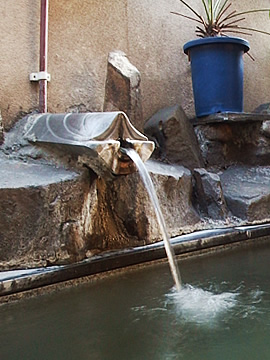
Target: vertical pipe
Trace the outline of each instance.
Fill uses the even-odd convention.
[[[47,63],[48,43],[48,8],[49,0],[41,0],[40,11],[40,72],[47,72]],[[39,112],[43,113],[47,113],[47,79],[43,79],[39,81]]]

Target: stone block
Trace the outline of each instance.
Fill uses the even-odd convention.
[[[196,167],[203,167],[203,162],[198,143],[193,127],[181,107],[178,105],[162,109],[145,122],[144,128],[145,134],[149,136],[150,139],[155,141],[157,145],[155,155],[156,158],[168,163],[182,165],[190,169],[194,169]]]
[[[0,111],[0,145],[4,142],[4,138],[3,123],[1,113]]]
[[[126,54],[121,51],[113,51],[108,55],[107,73],[105,89],[105,94],[103,110],[106,111],[121,111],[125,112],[132,123],[138,130],[142,131],[143,127],[143,119],[141,97],[141,91],[140,86],[141,78],[139,70],[133,65],[129,61]]]
[[[81,173],[45,164],[28,163],[7,159],[1,156],[0,165],[0,209],[1,213],[0,230],[0,269],[34,267],[75,262],[84,258],[88,244],[87,228],[91,214],[89,210],[89,196],[95,194],[92,190],[87,169]]]
[[[106,182],[102,179],[97,180],[98,203],[95,213],[99,215],[93,218],[93,223],[91,237],[91,243],[93,248],[96,246],[104,250],[149,244],[163,239],[156,218],[156,216],[148,195],[138,173],[135,173],[128,176],[122,176],[118,177],[111,183]],[[172,237],[182,233],[194,231],[200,220],[193,207],[191,202],[192,194],[192,177],[189,170],[181,166],[172,166],[154,161],[148,161],[146,165],[154,184],[167,227],[168,234]]]
[[[266,167],[260,166],[256,167],[238,166],[232,166],[223,172],[221,176],[221,181],[224,194],[224,197],[228,207],[233,215],[250,222],[263,221],[270,221],[270,167]]]
[[[196,126],[196,134],[199,141],[202,155],[205,163],[210,167],[224,168],[236,163],[249,165],[262,164],[257,154],[258,144],[260,137],[261,122],[233,122],[229,123],[221,123],[205,125],[200,125]]]
[[[195,179],[196,187],[196,194],[197,202],[202,210],[204,214],[205,214],[214,220],[223,220],[227,217],[228,213],[227,207],[224,198],[223,192],[219,175],[214,173],[208,172],[206,169],[200,168],[199,169],[195,169],[193,174]]]

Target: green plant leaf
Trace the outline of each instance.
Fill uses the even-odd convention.
[[[210,23],[211,19],[210,20],[210,15],[208,9],[208,8],[204,0],[202,0],[202,1],[205,11],[208,23]]]
[[[226,36],[226,33],[231,32],[239,33],[244,34],[250,34],[243,31],[242,30],[270,35],[268,32],[251,28],[239,26],[238,23],[246,19],[243,15],[261,12],[268,12],[269,18],[270,18],[270,8],[256,9],[238,12],[235,10],[230,10],[232,3],[227,0],[201,0],[204,10],[205,14],[202,15],[184,0],[178,0],[194,14],[196,18],[183,14],[175,12],[172,13],[186,18],[190,20],[198,22],[202,24],[204,28],[197,27],[195,31],[198,37]]]

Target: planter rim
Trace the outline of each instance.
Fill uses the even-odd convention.
[[[223,43],[228,44],[230,43],[242,45],[244,49],[244,53],[245,52],[249,51],[250,47],[249,42],[246,40],[242,38],[236,37],[222,37],[219,36],[215,37],[211,37],[201,38],[187,42],[184,46],[183,49],[184,49],[184,53],[188,55],[188,51],[192,48],[198,46],[202,46],[202,45]]]

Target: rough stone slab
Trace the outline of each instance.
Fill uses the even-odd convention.
[[[157,145],[156,151],[154,154],[156,158],[169,163],[182,165],[190,169],[197,167],[203,167],[203,160],[200,151],[199,145],[194,130],[181,106],[174,106],[162,109],[155,114],[148,120],[146,122],[144,126],[144,130],[151,140],[155,141]]]
[[[131,64],[124,52],[120,51],[113,51],[108,55],[107,75],[105,89],[105,96],[103,110],[106,111],[122,111],[126,113],[133,125],[141,131],[143,128],[143,120],[141,96],[141,91],[140,87],[141,77],[139,70],[135,66]]]
[[[222,123],[202,125],[196,126],[195,131],[199,142],[202,155],[205,162],[208,166],[223,168],[238,163],[252,166],[259,165],[266,165],[270,164],[270,159],[267,155],[263,157],[257,150],[263,150],[264,146],[259,146],[261,135],[261,123],[257,122],[246,122],[242,123],[232,122],[230,123]]]
[[[262,113],[261,114],[257,113],[238,113],[228,112],[225,112],[221,113],[217,113],[202,117],[198,118],[195,118],[191,120],[194,126],[206,124],[223,123],[229,123],[233,122],[235,123],[252,122],[262,122],[266,120],[270,120],[270,114]]]
[[[76,172],[59,167],[55,167],[47,164],[21,162],[13,160],[11,160],[6,157],[0,157],[0,189],[15,189],[32,187],[39,186],[46,186],[54,183],[58,183],[68,181],[73,179],[79,175]]]
[[[47,164],[27,163],[1,158],[0,165],[0,210],[1,214],[0,229],[0,269],[8,269],[14,267],[18,269],[36,266],[45,266],[52,264],[70,263],[84,258],[87,250],[88,239],[85,230],[91,214],[88,209],[91,190],[88,171],[79,173],[61,168],[54,167]]]
[[[91,244],[92,248],[97,247],[102,250],[135,246],[152,243],[161,240],[162,236],[157,222],[155,213],[147,193],[138,173],[135,173],[128,176],[117,177],[113,182],[109,183],[101,179],[97,179],[97,184],[98,202],[96,211],[98,215],[93,218],[93,222],[91,230]],[[168,232],[170,236],[175,236],[185,232],[194,231],[200,220],[194,209],[191,202],[192,192],[192,177],[189,170],[181,166],[173,166],[151,161],[147,161],[146,166],[152,178],[160,202],[161,210],[164,216]]]
[[[159,200],[166,224],[168,232],[171,237],[185,233],[194,231],[200,223],[200,219],[193,206],[192,202],[193,192],[192,175],[189,169],[179,165],[175,166],[163,164],[153,161],[148,161],[146,166],[152,178]],[[152,209],[152,219],[155,216]]]
[[[224,172],[221,176],[221,181],[224,194],[225,200],[231,212],[236,216],[249,221],[249,222],[258,221],[266,221],[270,219],[270,167],[260,167],[262,166],[255,167],[233,166],[224,171]]]
[[[1,114],[1,110],[0,113],[0,145],[3,143],[4,139],[4,138],[3,123]]]
[[[214,173],[209,172],[205,169],[201,168],[199,169],[194,169],[193,175],[195,179],[196,185],[196,193],[197,201],[200,205],[204,213],[211,218],[215,220],[221,219],[225,219],[228,214],[227,207],[224,198],[223,192],[219,175]]]
[[[263,122],[261,130],[263,135],[268,138],[270,138],[270,120],[268,121]]]

